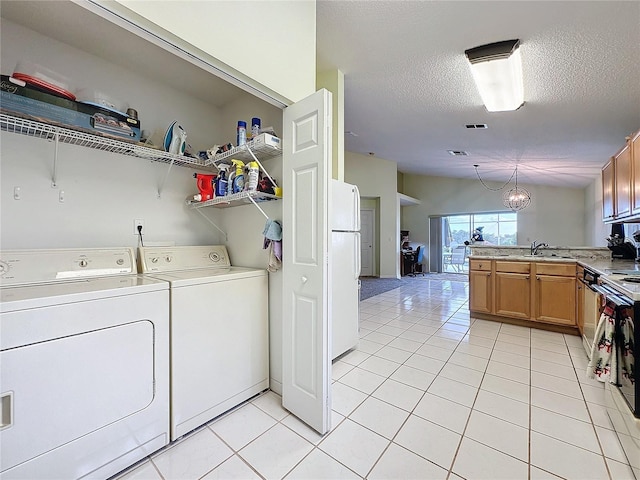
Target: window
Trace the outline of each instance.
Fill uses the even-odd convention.
[[[468,261],[465,256],[469,253],[467,249],[463,259],[459,253],[460,247],[464,247],[464,241],[470,241],[475,229],[480,229],[485,243],[496,245],[517,245],[517,212],[507,211],[509,212],[482,213],[474,214],[473,213],[453,215],[441,217],[442,240],[440,247],[442,259],[442,267],[440,271],[448,271],[460,273],[468,271]]]

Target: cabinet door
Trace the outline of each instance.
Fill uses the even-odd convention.
[[[531,303],[530,299],[531,285],[529,274],[525,274],[496,272],[495,277],[495,314],[515,318],[520,318],[529,320],[531,317],[530,307]]]
[[[632,200],[631,211],[632,215],[640,214],[640,130],[632,136],[630,143],[630,149],[632,168],[631,167],[632,177],[631,187],[632,189]]]
[[[534,319],[538,321],[564,325],[576,325],[575,318],[576,310],[575,304],[576,298],[575,276],[570,277],[541,275],[536,275],[534,290],[535,290],[535,315]]]
[[[469,285],[470,311],[481,313],[492,313],[492,303],[491,272],[483,271],[469,271]]]
[[[614,184],[614,163],[612,158],[603,168],[602,173],[603,206],[603,221],[609,221],[615,219],[615,212],[614,197],[615,193]]]
[[[630,215],[631,211],[631,157],[629,145],[627,145],[614,157],[615,197],[615,215],[616,219],[624,218]]]

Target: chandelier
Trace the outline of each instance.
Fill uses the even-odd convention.
[[[503,203],[505,206],[513,211],[518,211],[528,207],[531,203],[531,196],[529,192],[522,187],[518,186],[518,179],[517,175],[518,165],[516,164],[514,171],[505,184],[496,189],[487,186],[483,180],[482,180],[478,171],[478,165],[474,165],[477,176],[483,186],[487,189],[493,191],[499,191],[506,187],[515,176],[515,187],[504,192],[503,197]]]

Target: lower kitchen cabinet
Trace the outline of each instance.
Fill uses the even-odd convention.
[[[470,301],[470,312],[484,315],[480,318],[500,320],[524,321],[534,327],[538,324],[565,327],[576,327],[576,263],[482,260],[472,259],[470,263],[469,281]]]
[[[469,299],[470,309],[472,312],[487,313],[492,313],[492,292],[491,271],[474,270],[470,270],[469,275]]]
[[[576,325],[575,316],[576,303],[575,286],[575,278],[573,274],[571,277],[544,275],[536,275],[535,288],[535,321],[574,326]]]
[[[495,314],[514,318],[531,319],[531,297],[530,293],[531,287],[530,275],[528,274],[501,272],[496,272],[495,279]]]

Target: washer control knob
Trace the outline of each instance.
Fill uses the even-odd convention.
[[[152,263],[157,263],[159,260],[159,258],[157,257],[152,257],[151,260]]]
[[[80,260],[79,265],[79,266],[84,268],[84,266],[85,268],[88,264],[87,260],[84,259]]]
[[[172,261],[172,257],[170,256],[166,256],[165,258],[166,262],[170,263]]]
[[[0,276],[4,275],[5,273],[9,271],[9,267],[7,263],[0,261]]]
[[[121,259],[116,260],[116,264],[120,266],[124,264],[124,259],[120,258]]]
[[[220,260],[220,255],[216,252],[212,252],[209,254],[209,258],[214,262],[219,262]]]

